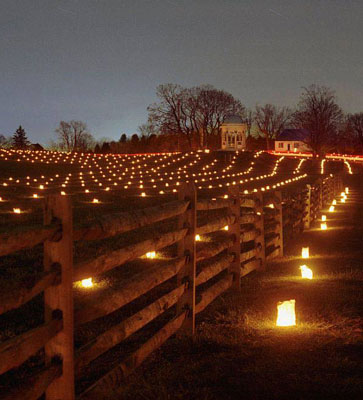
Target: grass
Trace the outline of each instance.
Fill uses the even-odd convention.
[[[119,398],[162,399],[186,398],[195,399],[238,398],[283,398],[287,394],[294,399],[292,388],[301,389],[302,397],[307,398],[310,390],[320,393],[312,384],[330,386],[318,376],[318,370],[327,347],[333,343],[339,355],[325,374],[331,374],[332,387],[337,386],[336,391],[340,393],[344,392],[336,377],[338,365],[346,366],[347,377],[357,380],[359,369],[358,364],[343,352],[339,353],[339,346],[356,346],[361,315],[357,316],[356,307],[361,307],[361,301],[353,290],[363,280],[356,264],[345,252],[332,256],[328,250],[318,254],[313,252],[314,270],[320,278],[312,282],[301,282],[296,276],[296,249],[292,243],[291,251],[281,264],[272,265],[266,275],[252,275],[243,281],[243,292],[239,295],[230,293],[217,300],[198,320],[198,330],[193,346],[187,338],[172,339],[132,376],[115,397]],[[73,195],[75,222],[106,213],[127,210],[132,203],[133,208],[142,208],[160,203],[160,196],[145,198],[126,196],[122,193],[108,193],[103,203],[96,206],[87,204],[80,193]],[[42,270],[41,247],[0,258],[1,287],[16,286],[20,280],[28,280],[34,273]],[[0,316],[0,342],[16,335],[41,323],[42,307],[42,296],[38,297],[19,309]],[[79,383],[78,388],[85,387],[142,342],[165,321],[164,315],[107,354],[89,370],[85,380]],[[150,260],[136,260],[96,279],[97,287],[92,291],[75,290],[75,305],[81,305],[87,297],[95,296],[103,290],[121,288],[127,277],[150,266]],[[154,226],[91,244],[78,243],[75,248],[75,261],[92,257],[138,240],[153,230],[157,232],[169,228],[163,222]],[[88,324],[76,333],[76,348],[119,320],[141,308],[148,303],[149,298],[142,297],[106,318]],[[274,326],[276,303],[282,295],[291,298],[296,297],[299,324],[297,328],[277,330]],[[41,221],[41,212],[17,216],[1,214],[0,224],[5,229],[16,220],[20,227],[25,222],[32,223]],[[14,377],[21,378],[27,374],[29,367],[38,368],[42,353],[26,362],[27,367],[12,371],[0,381],[0,392]],[[328,237],[338,233],[338,229],[327,231],[323,239],[319,231],[310,232],[311,242],[315,241],[313,234],[318,235],[321,244],[329,247]],[[172,282],[167,282],[149,294],[158,298]],[[44,165],[34,166],[32,173],[43,172]],[[12,166],[11,175],[15,174],[21,163]],[[12,196],[20,199],[23,194],[13,191]],[[265,165],[267,159],[256,168],[258,173]],[[201,219],[210,217],[210,213],[200,213]],[[305,391],[299,377],[308,383]],[[334,267],[335,262],[344,265],[343,269]],[[312,382],[308,379],[310,367],[312,371]],[[325,254],[330,254],[328,265],[325,259]],[[174,196],[163,196],[165,202]],[[338,288],[342,296],[335,298]],[[211,236],[206,235],[203,240],[211,240]],[[2,203],[3,208],[9,207],[9,203]],[[288,379],[288,385],[283,382],[284,376]],[[352,383],[354,389],[359,387],[357,383]],[[275,176],[270,183],[281,178]]]
[[[361,359],[363,347],[362,338],[362,320],[363,298],[358,296],[352,284],[353,275],[343,274],[332,281],[323,279],[311,282],[299,281],[294,277],[290,280],[274,278],[272,285],[270,278],[256,275],[245,280],[241,294],[228,294],[217,300],[199,320],[197,336],[192,346],[188,340],[174,338],[132,377],[118,394],[124,399],[233,399],[238,398],[259,399],[342,398],[358,398],[363,388]],[[296,298],[297,326],[290,328],[275,328],[277,300]]]
[[[241,293],[228,293],[217,299],[198,319],[197,334],[192,344],[189,339],[175,337],[168,342],[139,369],[112,398],[133,399],[335,399],[359,399],[363,391],[363,369],[362,365],[363,349],[363,294],[362,290],[363,274],[361,263],[363,255],[359,238],[363,237],[363,231],[360,225],[362,209],[356,194],[355,202],[341,208],[331,223],[332,230],[322,232],[314,228],[289,242],[288,251],[285,257],[270,264],[265,273],[255,273],[243,279]],[[277,301],[296,298],[297,327],[285,328],[275,327]],[[298,267],[302,264],[309,264],[314,270],[314,280],[310,281],[300,279]],[[301,246],[309,245],[312,256],[309,260],[300,259]]]

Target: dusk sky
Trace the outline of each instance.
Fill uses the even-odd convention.
[[[56,137],[54,131],[61,120],[83,120],[96,138],[107,137],[118,140],[122,132],[132,135],[147,118],[147,106],[156,100],[155,91],[158,84],[171,82],[187,86],[210,84],[231,93],[249,107],[269,102],[278,105],[295,106],[302,87],[315,83],[328,86],[336,91],[339,103],[346,112],[363,111],[363,0],[354,0],[133,0],[0,0],[0,133],[9,137],[21,123],[31,141],[45,144]]]

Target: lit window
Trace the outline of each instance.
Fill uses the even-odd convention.
[[[283,148],[284,147],[284,143],[283,142],[279,142],[278,144],[278,148]]]

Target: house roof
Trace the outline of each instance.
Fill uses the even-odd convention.
[[[243,124],[244,122],[240,116],[236,115],[227,115],[224,119],[223,123],[226,124]]]
[[[277,138],[276,140],[279,141],[304,141],[308,138],[309,134],[309,131],[305,129],[284,129]]]

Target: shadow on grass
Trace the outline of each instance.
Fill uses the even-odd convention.
[[[193,345],[186,339],[174,339],[166,343],[163,349],[154,355],[151,360],[141,367],[136,376],[131,377],[117,394],[126,399],[245,399],[358,398],[363,388],[361,377],[363,371],[360,360],[363,355],[361,312],[363,308],[363,298],[356,295],[344,279],[338,283],[333,280],[309,281],[277,279],[276,284],[255,274],[244,281],[241,294],[227,294],[210,306],[207,313],[198,318],[198,333]],[[277,300],[296,298],[297,327],[277,328],[275,324]],[[337,284],[342,286],[337,297]]]

